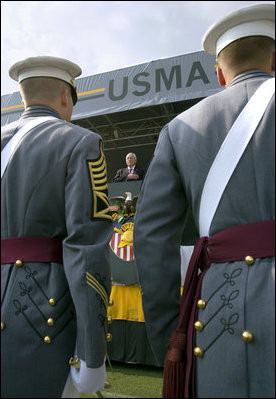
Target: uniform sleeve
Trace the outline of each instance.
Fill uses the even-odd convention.
[[[112,235],[113,226],[108,204],[106,163],[102,147],[102,143],[98,135],[91,133],[81,139],[72,152],[68,163],[65,190],[65,204],[67,236],[63,243],[63,251],[64,267],[76,311],[77,323],[77,337],[76,348],[77,356],[83,360],[89,367],[94,368],[102,366],[106,352],[106,315],[111,286],[110,264],[108,257],[108,245]]]
[[[173,150],[168,132],[168,125],[161,131],[154,155],[142,185],[138,200],[136,214],[134,233],[134,248],[142,294],[142,302],[148,336],[155,356],[159,364],[163,365],[166,349],[171,333],[176,327],[179,313],[181,278],[180,257],[180,248],[184,216],[187,205],[174,157]]]

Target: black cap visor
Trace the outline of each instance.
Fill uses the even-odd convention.
[[[71,90],[71,94],[73,102],[73,104],[74,106],[77,102],[78,99],[77,96],[76,88],[75,90],[71,84],[70,86]]]

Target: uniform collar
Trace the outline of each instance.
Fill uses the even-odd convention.
[[[23,119],[31,117],[48,116],[53,116],[58,118],[61,119],[60,115],[53,109],[49,107],[45,106],[31,106],[27,107],[21,116],[22,120]]]
[[[272,76],[261,70],[249,70],[238,75],[232,80],[230,85],[228,86],[230,87],[242,82],[246,80],[252,79],[267,78],[271,78]]]

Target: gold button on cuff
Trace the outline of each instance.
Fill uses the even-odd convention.
[[[246,342],[251,342],[253,339],[253,335],[250,331],[246,330],[244,330],[242,334],[242,339]]]
[[[45,336],[44,339],[44,343],[49,344],[51,343],[51,339],[50,336]]]
[[[111,316],[108,316],[107,319],[108,324],[111,324],[112,322],[113,321]]]
[[[112,306],[114,303],[112,299],[110,299],[108,303],[109,306]]]
[[[194,328],[199,331],[202,331],[204,327],[203,323],[200,321],[196,321],[194,324]]]
[[[111,342],[112,340],[112,334],[111,333],[107,333],[106,336],[106,338],[107,342]]]
[[[50,318],[47,320],[47,324],[50,326],[53,326],[55,322],[54,318]]]
[[[72,366],[77,369],[81,369],[80,368],[81,363],[79,358],[77,357],[71,357],[69,360],[69,365]]]
[[[197,303],[198,308],[202,309],[205,308],[206,304],[206,302],[204,300],[200,299],[199,299]]]
[[[23,261],[18,259],[17,261],[16,259],[15,265],[18,267],[22,267],[23,263]]]
[[[4,330],[6,326],[5,325],[5,324],[2,320],[1,323],[1,330]]]
[[[55,298],[51,298],[49,299],[49,303],[51,306],[55,306],[56,302],[56,299]]]
[[[254,258],[252,256],[248,255],[249,256],[246,256],[244,260],[245,260],[245,261],[248,265],[252,265],[254,262]]]
[[[204,351],[201,347],[195,347],[194,350],[194,355],[198,357],[203,357]]]

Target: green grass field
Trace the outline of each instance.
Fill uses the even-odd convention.
[[[163,369],[157,367],[145,366],[135,364],[112,362],[111,367],[107,364],[107,382],[111,385],[101,391],[102,397],[109,398],[161,398]],[[81,394],[79,398],[90,398],[101,397],[100,394],[93,393],[89,394]]]

